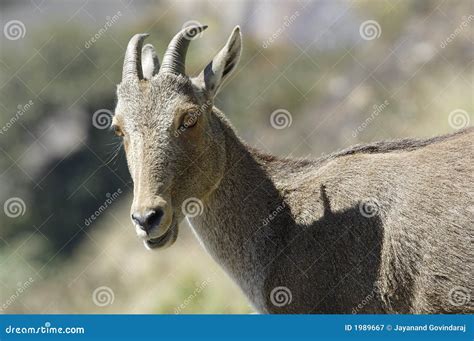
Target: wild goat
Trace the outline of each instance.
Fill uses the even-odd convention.
[[[473,250],[473,200],[474,190],[473,129],[466,129],[453,134],[424,140],[402,140],[357,146],[314,160],[294,160],[267,155],[245,144],[222,113],[212,103],[222,84],[236,67],[241,53],[241,36],[239,27],[235,28],[224,47],[196,78],[185,75],[185,58],[190,41],[208,26],[193,26],[182,30],[170,41],[161,65],[152,45],[142,46],[147,34],[138,34],[131,38],[126,51],[122,79],[117,91],[118,99],[113,125],[116,134],[122,136],[128,164],[134,184],[134,194],[131,216],[138,235],[149,249],[161,248],[174,244],[178,234],[178,223],[187,215],[183,207],[191,200],[203,206],[188,216],[189,223],[206,249],[239,285],[257,310],[263,313],[474,313],[471,294],[474,281]]]

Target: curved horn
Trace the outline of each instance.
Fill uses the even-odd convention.
[[[144,40],[150,34],[135,34],[130,40],[127,47],[124,60],[123,71],[122,76],[122,80],[129,78],[138,78],[139,80],[143,79],[143,75],[141,61],[141,57],[142,47]]]
[[[154,48],[152,44],[146,44],[142,50],[142,65],[143,75],[145,79],[150,79],[158,73],[160,65],[159,63],[159,59]]]
[[[202,26],[190,26],[183,29],[178,33],[174,37],[169,44],[167,49],[164,55],[162,64],[160,69],[160,73],[164,73],[185,74],[185,61],[186,55],[190,41],[194,39],[197,35],[203,31],[209,26],[204,25]]]

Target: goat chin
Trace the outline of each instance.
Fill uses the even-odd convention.
[[[177,225],[174,221],[172,225],[161,237],[145,240],[143,240],[144,245],[147,249],[151,251],[159,249],[164,249],[169,247],[174,244],[177,238],[178,234],[178,227]]]

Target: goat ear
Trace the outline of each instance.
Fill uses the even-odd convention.
[[[154,47],[150,44],[146,44],[142,50],[142,69],[144,78],[148,80],[158,73],[160,65],[159,63],[159,59],[155,51]]]
[[[220,51],[198,76],[193,80],[197,85],[201,87],[212,97],[213,97],[217,94],[220,87],[236,67],[240,58],[242,45],[241,40],[240,26],[236,26],[233,31],[224,47]]]

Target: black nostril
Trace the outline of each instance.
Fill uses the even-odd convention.
[[[160,222],[163,215],[163,211],[160,209],[156,209],[147,213],[147,219],[146,217],[147,223],[150,229],[159,225]]]
[[[132,216],[132,220],[139,225],[142,230],[147,231],[148,231],[154,227],[158,226],[160,222],[163,215],[163,210],[159,209],[145,211],[144,214],[137,213],[133,213]]]
[[[132,220],[138,225],[142,228],[143,228],[144,224],[144,220],[141,214],[137,213],[133,213],[132,216]]]

